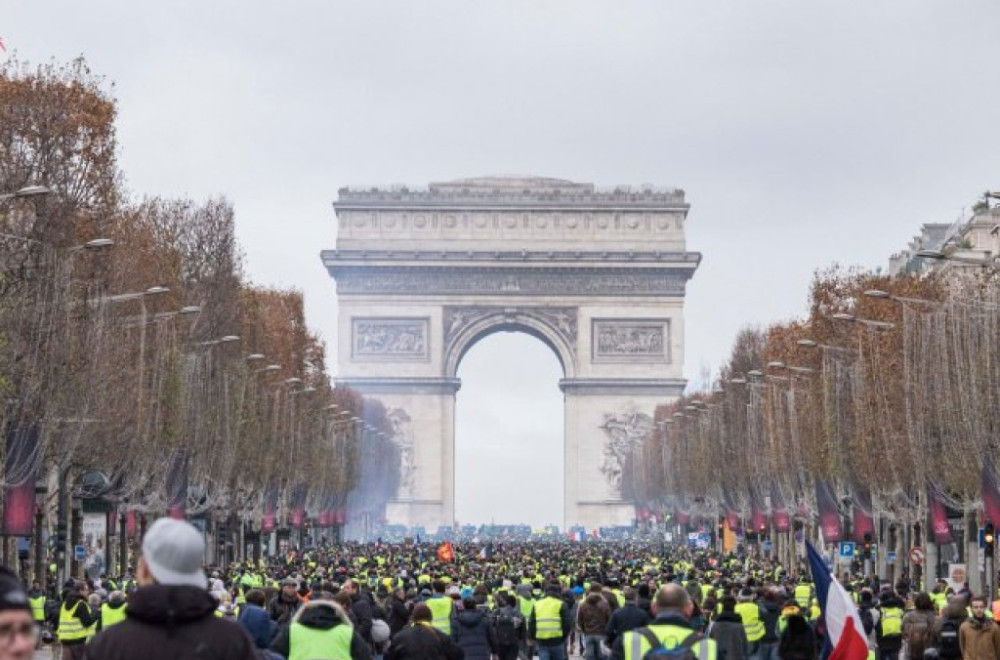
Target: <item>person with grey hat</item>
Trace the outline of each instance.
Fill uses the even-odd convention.
[[[150,526],[142,542],[142,552],[136,576],[139,587],[129,598],[126,620],[98,634],[84,648],[83,657],[87,660],[172,660],[178,658],[201,658],[216,660],[234,660],[255,657],[255,645],[241,625],[215,617],[216,603],[206,588],[206,577],[201,567],[205,548],[201,533],[187,522],[162,517]]]
[[[19,580],[15,575],[4,568],[0,568],[0,660],[28,660],[33,657],[40,630],[33,619],[31,606]]]
[[[275,621],[280,625],[288,625],[302,602],[297,594],[298,586],[298,581],[294,578],[288,577],[281,581],[281,588],[277,595],[272,599],[268,605],[267,610],[271,619]]]

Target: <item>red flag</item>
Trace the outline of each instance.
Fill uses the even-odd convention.
[[[437,551],[437,557],[442,562],[450,562],[454,561],[454,550],[450,541],[447,541],[438,546]]]

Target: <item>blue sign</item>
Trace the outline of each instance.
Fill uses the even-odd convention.
[[[895,562],[897,558],[897,553],[893,551],[889,551],[888,553],[887,551],[887,562]]]
[[[853,558],[855,554],[855,542],[841,542],[839,546],[839,556],[843,558]]]
[[[74,559],[77,561],[84,561],[86,558],[86,546],[78,545],[74,547]]]
[[[768,540],[765,540],[762,544],[763,549],[766,553],[771,551],[773,546],[772,541]]]

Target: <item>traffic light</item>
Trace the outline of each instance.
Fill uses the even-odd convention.
[[[994,550],[995,536],[995,528],[992,522],[987,522],[984,529],[984,538],[985,554],[988,556],[992,556]]]
[[[865,559],[872,559],[872,533],[865,533],[864,536],[863,550],[862,557]]]

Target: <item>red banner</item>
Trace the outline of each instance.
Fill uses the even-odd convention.
[[[992,461],[985,460],[982,470],[982,495],[986,519],[994,524],[994,526],[1000,526],[1000,495]]]
[[[4,463],[4,474],[8,480],[17,480],[16,485],[9,485],[5,488],[2,533],[11,536],[31,536],[33,527],[35,510],[35,485],[38,462],[40,455],[38,451],[38,428],[32,425],[12,424],[8,429],[6,435],[6,453]]]
[[[437,547],[437,556],[440,562],[450,562],[454,561],[454,550],[450,541],[446,541]]]
[[[816,481],[816,490],[817,506],[819,510],[819,520],[823,535],[824,542],[829,543],[842,541],[843,535],[842,522],[835,498],[828,484],[823,481]]]
[[[931,488],[928,493],[929,517],[929,526],[934,538],[935,543],[941,545],[946,545],[953,542],[953,538],[948,521],[946,508],[937,493]],[[986,498],[984,493],[984,503]]]

